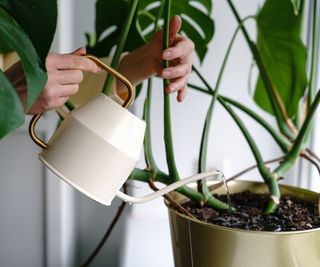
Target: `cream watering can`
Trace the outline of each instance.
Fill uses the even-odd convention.
[[[32,140],[43,149],[38,158],[54,173],[59,177],[81,192],[99,203],[109,206],[115,196],[130,203],[140,203],[152,200],[191,182],[211,177],[215,179],[220,178],[222,172],[214,171],[202,173],[183,179],[146,196],[140,197],[132,197],[120,192],[122,186],[139,161],[146,125],[144,121],[135,116],[126,109],[132,101],[133,93],[133,88],[130,82],[122,75],[96,58],[88,55],[87,57],[125,84],[128,89],[128,96],[122,107],[103,93],[68,114],[47,144],[38,137],[35,132],[35,126],[42,114],[35,115],[30,122],[29,130]]]

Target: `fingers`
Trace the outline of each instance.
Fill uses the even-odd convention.
[[[184,58],[190,55],[194,50],[194,43],[189,39],[185,37],[179,36],[176,39],[174,46],[170,47],[163,51],[163,55],[162,56],[164,60],[172,60],[178,58]]]
[[[80,48],[69,54],[64,54],[50,53],[46,60],[46,66],[48,77],[47,82],[41,94],[29,111],[30,112],[41,112],[60,107],[66,102],[69,97],[77,93],[79,89],[79,84],[83,79],[83,75],[82,71],[86,71],[96,73],[100,72],[102,69],[89,59],[85,57],[86,51],[84,48]]]
[[[60,70],[50,76],[49,78],[52,82],[54,79],[56,83],[59,84],[63,85],[68,84],[79,84],[83,79],[83,75],[82,71],[78,70]]]
[[[83,51],[81,50],[77,50],[73,53],[78,53],[76,54],[60,54],[52,53],[47,57],[46,64],[47,71],[56,70],[79,70],[97,73],[101,71],[101,68],[96,65],[93,61],[81,55],[83,55]]]
[[[163,70],[162,73],[162,78],[167,79],[174,79],[179,77],[186,76],[190,73],[192,68],[190,64],[188,63],[180,63],[174,67],[170,67]]]
[[[180,30],[182,22],[180,16],[176,15],[170,20],[169,31],[169,45],[171,46],[174,41],[176,35]]]
[[[185,98],[187,93],[187,88],[186,85],[183,89],[178,92],[177,99],[178,102],[182,102]]]

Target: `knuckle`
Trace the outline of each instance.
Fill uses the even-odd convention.
[[[57,59],[58,55],[55,53],[51,53],[47,56],[45,64],[46,65],[46,69],[49,70],[54,68],[55,67],[55,63]]]
[[[79,56],[73,55],[70,57],[69,64],[69,68],[72,69],[77,69],[81,67],[81,57]]]
[[[79,70],[78,73],[79,82],[81,82],[83,79],[83,72]]]

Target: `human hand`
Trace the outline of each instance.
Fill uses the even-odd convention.
[[[155,72],[164,79],[170,79],[170,85],[165,89],[169,93],[178,92],[177,99],[180,103],[185,98],[187,89],[187,83],[192,69],[192,65],[194,61],[194,43],[189,39],[178,34],[182,22],[180,16],[175,16],[170,20],[169,33],[169,47],[163,51],[162,48],[163,32],[162,30],[155,33],[148,45],[153,58],[153,67]],[[162,60],[168,60],[171,67],[163,69],[162,66]]]
[[[185,98],[186,94],[187,82],[191,71],[194,58],[194,45],[191,40],[178,34],[181,26],[181,18],[178,16],[174,16],[171,20],[169,30],[170,47],[163,51],[163,46],[162,42],[163,38],[163,31],[161,30],[155,33],[149,42],[143,46],[133,51],[122,58],[119,68],[119,70],[132,84],[136,85],[140,83],[151,76],[156,74],[165,79],[169,79],[171,83],[165,90],[169,93],[178,92],[177,99],[180,103]],[[117,81],[116,92],[120,95],[126,90],[124,86],[121,82]],[[163,69],[162,64],[162,59],[169,60],[170,66],[169,68]]]
[[[82,71],[87,71],[97,73],[101,71],[101,68],[97,66],[94,62],[87,58],[83,57],[86,53],[85,48],[80,48],[70,54],[65,54],[51,53],[47,56],[45,65],[47,70],[48,79],[44,88],[35,102],[27,112],[30,114],[36,114],[63,106],[69,97],[77,93],[79,89],[79,83],[82,81],[83,77]],[[27,84],[21,63],[18,62],[5,72],[11,81],[14,87],[15,87],[24,107],[26,106],[27,94]]]

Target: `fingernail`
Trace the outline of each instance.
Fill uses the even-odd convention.
[[[164,52],[163,55],[163,59],[170,59],[171,57],[171,53],[169,52]]]
[[[169,87],[169,92],[171,92],[171,93],[175,91],[176,90],[176,86],[173,84],[172,83]]]
[[[164,70],[162,74],[163,78],[169,78],[171,74],[171,72],[167,70]]]

